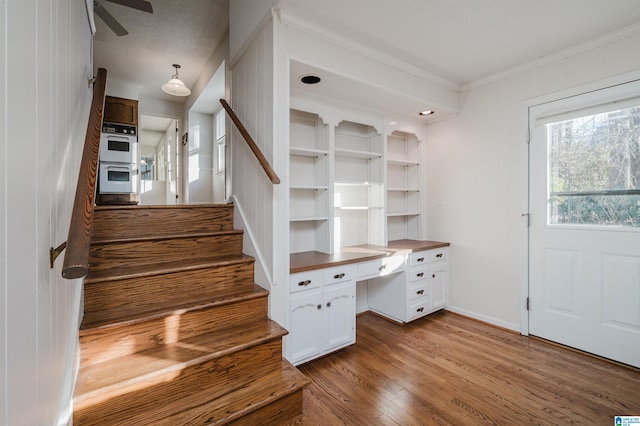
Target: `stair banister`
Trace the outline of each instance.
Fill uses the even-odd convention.
[[[62,272],[63,277],[69,279],[80,278],[86,275],[88,271],[88,264],[96,189],[100,136],[106,91],[107,69],[99,68],[94,82],[93,95],[85,139],[84,146],[70,223]]]
[[[220,99],[220,102],[233,122],[240,133],[243,137],[256,158],[273,184],[279,184],[280,180],[270,164],[248,132],[231,107],[226,101],[225,99]]]

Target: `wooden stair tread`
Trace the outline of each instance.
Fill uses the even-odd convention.
[[[278,339],[287,334],[287,331],[275,322],[267,319],[262,319],[240,326],[232,327],[200,335],[111,360],[81,368],[74,397],[75,403],[106,394],[121,394],[129,388],[161,376],[177,375],[188,366],[200,363],[274,339]]]
[[[86,314],[82,322],[80,329],[80,337],[94,331],[102,331],[107,328],[133,324],[153,319],[165,317],[172,315],[178,315],[189,311],[208,308],[236,302],[244,300],[268,296],[268,291],[254,283],[253,287],[248,287],[242,286],[235,288],[231,288],[226,291],[222,292],[216,297],[190,301],[187,304],[180,300],[176,305],[159,306],[149,311],[140,312],[138,309],[130,313],[124,306],[114,310],[96,320],[92,319],[90,314]]]
[[[231,235],[244,234],[242,230],[231,229],[231,230],[210,231],[204,232],[185,232],[147,236],[141,236],[126,238],[92,238],[91,245],[101,245],[115,243],[124,243],[131,242],[152,241],[193,238],[215,236]]]
[[[89,284],[99,282],[113,281],[123,279],[135,278],[172,273],[191,270],[200,269],[237,263],[255,262],[253,257],[242,254],[243,255],[232,255],[216,257],[200,257],[184,260],[170,261],[159,263],[140,264],[116,267],[107,269],[101,269],[92,271],[91,267],[85,280],[85,284]]]
[[[94,208],[95,211],[108,210],[136,210],[159,209],[182,209],[205,208],[233,208],[234,204],[232,203],[226,203],[213,203],[191,204],[160,205],[96,205]]]
[[[271,372],[248,384],[198,406],[192,407],[190,403],[192,396],[186,397],[184,402],[178,401],[177,406],[183,405],[186,409],[171,415],[157,419],[152,423],[159,426],[163,425],[172,426],[178,424],[196,424],[219,425],[229,424],[252,412],[268,405],[295,392],[300,391],[311,382],[308,378],[287,361],[283,359],[281,369]]]

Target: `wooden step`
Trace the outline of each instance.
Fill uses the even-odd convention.
[[[280,360],[281,367],[269,373],[262,376],[242,387],[229,392],[217,389],[214,395],[203,393],[196,393],[183,400],[177,401],[165,410],[161,410],[151,413],[145,418],[136,418],[128,425],[144,425],[151,424],[159,426],[192,425],[244,425],[248,426],[265,425],[276,425],[283,424],[302,413],[302,393],[309,380],[286,360]],[[211,396],[215,398],[203,403],[202,401]]]
[[[81,365],[86,366],[131,354],[225,328],[233,327],[261,319],[267,320],[267,302],[268,292],[255,284],[250,291],[240,289],[220,296],[214,300],[185,306],[180,305],[171,310],[167,308],[144,315],[134,312],[127,312],[127,316],[121,317],[115,312],[112,318],[102,318],[95,320],[85,315],[80,330]]]
[[[93,238],[99,240],[107,238],[127,238],[146,237],[151,233],[157,237],[189,232],[198,233],[215,232],[233,229],[233,204],[208,204],[203,205],[149,206],[96,206],[94,211],[93,228]]]
[[[282,368],[262,377],[243,388],[238,389],[212,401],[207,404],[162,417],[155,420],[155,425],[176,425],[180,424],[199,425],[223,425],[227,424],[242,425],[265,425],[280,424],[291,417],[301,414],[302,390],[308,383],[308,379],[294,367],[285,360],[282,360]]]
[[[281,338],[287,332],[273,321],[255,321],[243,325],[179,341],[175,343],[119,358],[106,362],[82,368],[74,397],[75,419],[82,425],[84,419],[90,419],[92,424],[109,424],[145,414],[158,407],[158,400],[167,401],[178,399],[184,395],[200,391],[206,392],[211,400],[211,394],[226,388],[227,393],[246,386],[257,379],[281,367]]]
[[[135,268],[141,265],[157,264],[165,262],[173,262],[201,258],[227,258],[234,255],[238,257],[242,256],[242,231],[231,230],[213,233],[181,235],[159,238],[141,238],[125,240],[110,240],[92,241],[90,249],[89,264],[89,271],[112,270],[116,268]]]
[[[223,261],[197,262],[175,262],[171,264],[153,265],[153,268],[139,268],[137,273],[125,275],[121,279],[115,272],[103,275],[102,280],[90,279],[85,280],[84,307],[86,317],[93,321],[112,316],[111,312],[116,310],[127,316],[131,316],[134,312],[150,312],[164,306],[188,305],[195,301],[199,301],[227,296],[243,288],[252,292],[254,259],[247,256],[230,258]]]

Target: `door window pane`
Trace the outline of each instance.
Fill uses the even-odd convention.
[[[548,151],[548,224],[608,225],[613,226],[640,227],[640,188],[638,184],[640,179],[640,104],[632,107],[546,124]]]

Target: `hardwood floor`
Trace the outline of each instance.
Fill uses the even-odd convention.
[[[440,312],[404,326],[398,326],[371,314],[360,316],[357,321],[357,344],[334,354],[298,367],[313,382],[304,392],[304,417],[295,423],[299,425],[453,425],[496,424],[500,425],[551,424],[613,425],[615,415],[640,415],[640,370],[618,365],[533,338],[529,338],[446,312]]]

